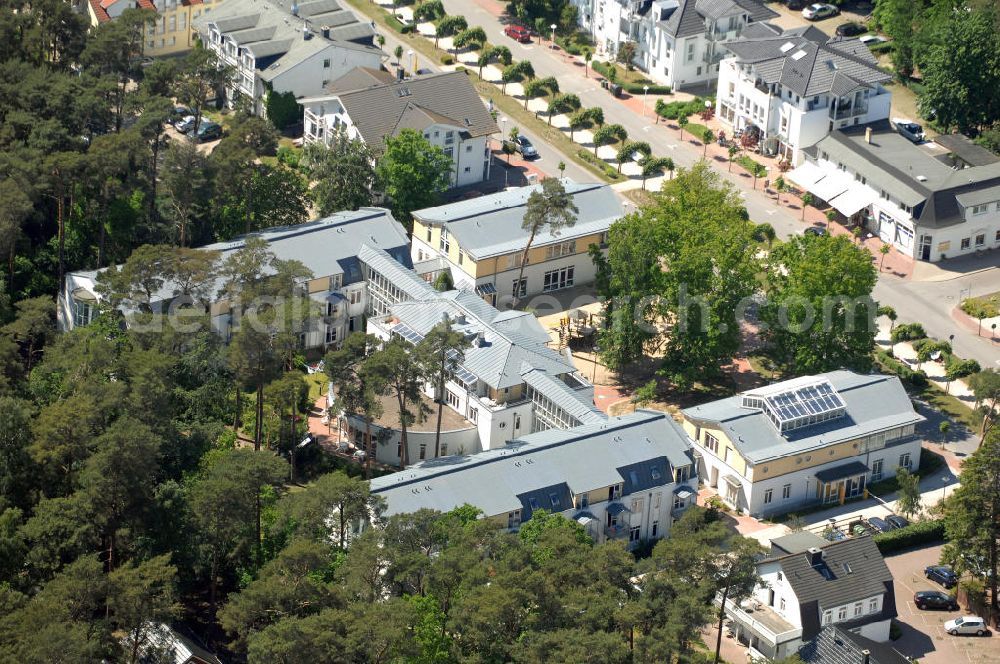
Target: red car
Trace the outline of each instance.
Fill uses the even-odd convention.
[[[505,27],[504,31],[507,36],[521,43],[531,43],[531,35],[529,30],[521,25],[513,24]]]

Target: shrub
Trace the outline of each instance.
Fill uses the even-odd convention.
[[[877,534],[872,538],[882,555],[923,544],[935,543],[944,540],[944,521],[940,519],[935,519],[914,523],[904,528]]]
[[[290,92],[278,92],[269,90],[265,99],[266,114],[276,128],[280,131],[292,124],[301,120],[303,112],[296,100],[294,93]]]
[[[410,34],[416,32],[416,24],[411,23],[407,25],[402,25],[399,31],[403,34]]]
[[[1000,315],[1000,310],[994,302],[988,299],[975,298],[971,298],[963,301],[960,306],[962,311],[974,319],[991,318]]]
[[[767,172],[766,168],[763,165],[746,155],[742,155],[735,160],[735,162],[745,169],[752,175],[756,175],[756,177],[763,177]]]
[[[908,324],[901,324],[894,327],[891,334],[891,340],[894,344],[903,341],[911,341],[926,338],[926,332],[920,323],[910,323]]]
[[[442,56],[441,56],[440,60],[443,65],[452,65],[455,61],[452,55],[447,54]]]
[[[896,375],[904,382],[916,388],[922,389],[928,385],[928,380],[926,374],[920,370],[915,371],[905,364],[896,359],[886,351],[880,349],[876,354],[876,359],[881,368],[885,372]]]
[[[624,177],[618,174],[616,169],[603,160],[593,154],[590,150],[584,149],[580,149],[577,153],[578,157],[598,170],[604,173],[607,178],[613,181],[621,180]]]
[[[283,145],[278,147],[276,154],[278,161],[294,169],[299,167],[301,155],[299,151],[287,145]]]

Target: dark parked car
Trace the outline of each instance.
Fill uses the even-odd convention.
[[[894,528],[884,519],[877,517],[872,517],[867,519],[868,525],[878,532],[883,533],[888,532]]]
[[[807,4],[807,0],[787,0],[786,4],[789,10],[800,10],[804,8]]]
[[[958,602],[949,594],[939,591],[917,591],[914,596],[914,602],[918,609],[924,610],[931,609],[942,609],[952,611],[959,610]]]
[[[195,141],[200,143],[219,139],[222,135],[222,128],[219,124],[209,121],[205,121],[200,124],[198,131],[191,135]]]
[[[825,228],[817,226],[812,226],[807,228],[802,232],[806,235],[811,235],[821,237],[829,234]]]
[[[942,565],[930,566],[925,568],[925,577],[939,584],[948,589],[955,587],[958,583],[958,576],[950,566]]]
[[[910,525],[909,521],[905,518],[901,516],[895,515],[891,515],[887,517],[886,516],[886,520],[893,528],[897,529],[904,528]]]
[[[867,27],[863,24],[856,22],[847,22],[837,26],[836,31],[836,36],[847,37],[853,37],[867,32]]]
[[[524,159],[531,159],[537,157],[538,154],[536,149],[527,137],[519,135],[514,140],[514,147],[515,151],[521,154]]]

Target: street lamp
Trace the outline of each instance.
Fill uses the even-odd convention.
[[[550,25],[551,32],[551,36],[552,48],[555,49],[555,32],[558,26],[554,23]]]
[[[944,476],[941,478],[944,483],[943,490],[943,495],[942,500],[946,499],[947,495],[947,490],[948,486],[947,483],[950,477]]]
[[[643,110],[642,115],[645,119],[646,113],[646,105],[649,87],[648,85],[643,85],[643,90],[644,94],[643,99]]]

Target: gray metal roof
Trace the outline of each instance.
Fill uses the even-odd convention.
[[[700,34],[706,32],[706,18],[713,20],[729,16],[748,15],[752,22],[764,21],[774,18],[780,15],[755,0],[679,0],[679,6],[664,20],[659,22],[661,29],[667,34],[676,38],[682,38]]]
[[[829,542],[818,535],[805,531],[797,531],[770,540],[772,557],[781,557],[788,554],[803,553],[809,549],[814,547],[821,548]]]
[[[365,142],[377,150],[383,146],[385,138],[397,134],[403,127],[421,130],[434,123],[452,125],[471,137],[490,135],[499,131],[498,126],[464,71],[455,71],[430,74],[413,78],[376,84],[361,81],[359,75],[348,72],[349,80],[335,79],[328,87],[329,95],[309,98],[306,102],[320,102],[326,99],[338,99],[345,109]],[[349,87],[356,81],[363,84],[350,90]]]
[[[533,315],[510,317],[494,322],[501,313],[472,292],[458,290],[440,293],[427,286],[430,290],[411,301],[400,302],[391,307],[391,316],[421,335],[425,335],[447,315],[454,329],[465,332],[469,337],[482,333],[484,341],[481,345],[477,343],[464,351],[463,367],[494,389],[508,388],[523,384],[526,380],[522,375],[525,365],[554,376],[577,372],[570,359],[547,346],[548,335]]]
[[[385,256],[401,269],[411,266],[408,241],[404,230],[387,209],[374,207],[336,213],[328,217],[293,226],[272,228],[228,241],[202,246],[201,250],[218,252],[222,261],[229,255],[243,248],[250,237],[260,238],[267,242],[270,250],[278,260],[298,260],[313,273],[314,278],[340,274],[345,285],[363,279],[357,258],[364,245],[378,246]],[[171,300],[177,292],[176,285],[167,282],[154,297],[154,302]],[[79,272],[81,276],[96,276],[97,272]],[[215,290],[221,289],[223,283],[220,277]]]
[[[600,422],[606,419],[604,414],[591,403],[589,397],[585,399],[581,397],[580,393],[570,388],[566,383],[548,374],[543,370],[532,366],[522,374],[524,382],[548,398],[560,408],[583,424]]]
[[[693,464],[683,433],[666,413],[642,410],[634,413],[567,430],[552,430],[527,435],[512,441],[502,448],[464,456],[453,456],[425,461],[401,472],[371,480],[371,492],[386,498],[388,515],[426,508],[447,511],[466,503],[481,508],[488,517],[524,508],[520,497],[530,497],[543,489],[546,496],[564,483],[572,495],[631,481],[629,470],[649,479],[635,485],[652,482],[652,468],[660,468],[663,486],[673,483],[673,467]],[[538,503],[540,507],[560,512],[571,508],[571,503],[563,505],[565,494],[560,494],[560,509]]]
[[[949,134],[947,135],[940,135],[934,138],[935,143],[945,148],[970,166],[985,166],[1000,161],[1000,157],[989,150],[975,143],[969,138],[961,134]]]
[[[867,47],[856,39],[832,38],[811,26],[809,28],[785,31],[772,27],[744,31],[740,38],[724,45],[737,57],[738,62],[753,65],[757,75],[766,83],[778,83],[802,96],[812,96],[828,93],[842,95],[854,91],[860,86],[870,87],[891,81],[892,76],[878,69],[877,60]]]
[[[915,412],[909,397],[896,376],[858,374],[844,369],[819,375],[829,381],[846,405],[846,416],[785,432],[783,436],[761,411],[744,407],[739,395],[688,408],[681,411],[686,418],[721,428],[745,459],[754,464],[802,453],[838,443],[863,437],[872,433],[923,421],[923,417]]]
[[[240,46],[250,51],[255,56],[258,76],[265,81],[270,81],[308,58],[334,46],[354,50],[362,50],[381,55],[382,51],[373,45],[375,32],[370,22],[360,22],[352,12],[344,10],[337,0],[319,0],[303,3],[297,7],[297,16],[292,14],[290,0],[228,0],[191,21],[192,25],[203,35],[207,34],[210,26],[215,25],[223,35],[237,34],[233,36]],[[329,39],[323,37],[320,31],[323,26],[336,26],[330,33]],[[310,30],[309,39],[304,38],[303,29],[307,24]]]
[[[408,262],[404,263],[395,258],[382,248],[365,243],[358,252],[358,259],[390,279],[393,284],[405,292],[409,298],[414,299],[433,298],[437,292],[431,285],[419,277],[411,270]]]
[[[463,250],[475,260],[511,253],[523,249],[527,234],[522,227],[528,199],[532,193],[541,189],[541,184],[512,189],[494,194],[417,211],[412,216],[426,224],[446,227],[450,235],[454,236]],[[546,230],[536,235],[532,245],[538,247],[605,231],[625,213],[619,197],[610,186],[601,184],[579,184],[566,180],[564,186],[578,209],[577,219],[573,227],[563,228],[557,236]]]
[[[944,227],[965,222],[963,206],[1000,200],[1000,161],[978,166],[956,170],[936,157],[930,150],[934,146],[918,146],[897,133],[886,120],[864,125],[833,131],[806,151],[814,159],[824,154],[830,162],[844,164],[848,169],[865,177],[871,188],[886,190],[894,198],[913,208],[913,216],[924,228]],[[866,141],[865,127],[872,129],[872,141]]]
[[[836,466],[818,471],[814,474],[818,482],[825,483],[850,477],[854,477],[862,474],[866,474],[870,470],[865,462],[855,460]]]

